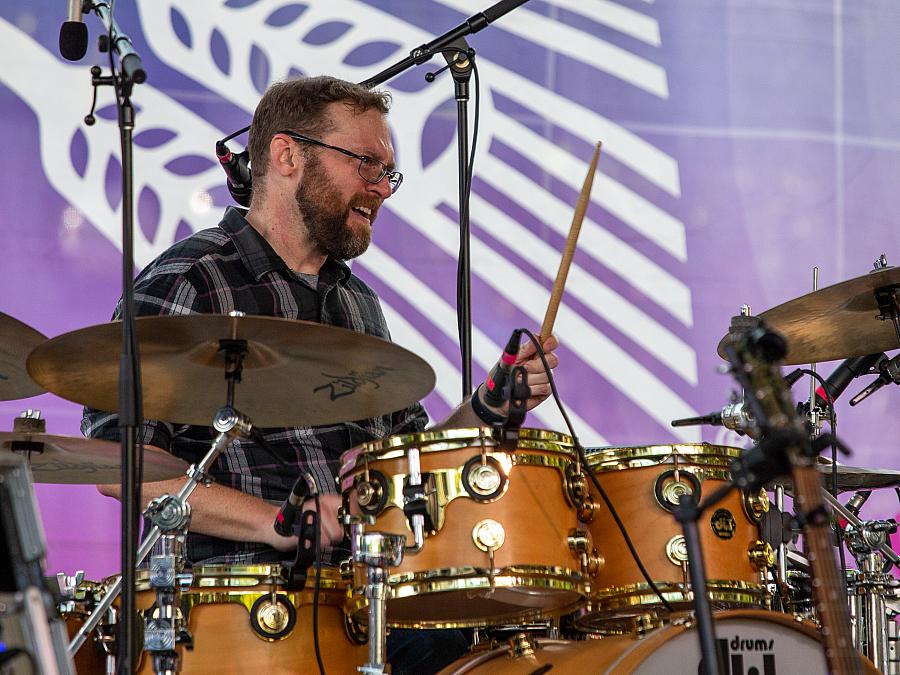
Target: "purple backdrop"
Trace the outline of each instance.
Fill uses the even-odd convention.
[[[731,381],[716,373],[715,346],[742,302],[760,311],[812,290],[812,265],[819,265],[821,287],[863,274],[881,252],[900,262],[900,240],[895,215],[900,209],[900,87],[895,36],[900,28],[900,12],[891,0],[857,3],[823,0],[794,3],[535,0],[468,40],[478,53],[482,101],[472,206],[475,377],[481,378],[514,326],[539,327],[593,143],[603,139],[604,152],[556,331],[563,342],[558,384],[584,443],[619,445],[698,440],[740,444],[729,431],[686,429],[675,435],[667,420],[717,409],[727,402]],[[131,35],[150,76],[137,90],[136,186],[138,223],[136,261],[139,266],[191,231],[214,225],[228,199],[212,155],[214,140],[245,124],[267,82],[300,72],[363,80],[487,4],[465,0],[405,2],[382,0],[178,2],[147,0],[117,4],[118,23]],[[101,91],[97,126],[81,124],[90,102],[89,65],[106,61],[93,48],[81,63],[62,62],[55,46],[63,6],[54,0],[0,6],[0,37],[5,45],[0,81],[0,121],[10,156],[0,214],[4,229],[1,310],[52,336],[107,320],[120,290],[120,211],[118,145],[110,91]],[[439,384],[425,402],[434,419],[442,417],[459,398],[459,360],[455,334],[456,183],[455,102],[447,74],[428,85],[423,76],[436,62],[395,79],[392,121],[399,163],[408,179],[377,223],[373,247],[354,267],[380,293],[396,340],[430,360]],[[37,487],[49,542],[49,571],[83,569],[93,578],[118,571],[118,506],[90,487]],[[900,418],[894,412],[900,393],[892,387],[853,410],[839,404],[841,434],[854,449],[853,464],[894,468]],[[0,403],[5,429],[22,409],[41,407],[52,433],[78,434],[80,407],[47,394],[33,400]],[[528,423],[562,430],[561,417],[547,403]],[[865,508],[886,518],[897,511],[894,496],[882,493]],[[100,24],[90,18],[92,43]]]

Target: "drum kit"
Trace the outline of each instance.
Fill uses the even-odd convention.
[[[274,565],[189,565],[181,552],[190,521],[190,493],[208,479],[208,467],[233,439],[252,434],[254,426],[314,425],[383,414],[421,399],[434,385],[434,373],[422,359],[391,343],[330,326],[237,314],[137,318],[145,418],[212,426],[219,433],[204,460],[191,467],[160,449],[143,448],[143,479],[150,482],[188,474],[181,492],[153,500],[145,513],[152,525],[139,550],[137,595],[143,627],[141,672],[315,672],[388,672],[384,637],[393,628],[467,628],[473,637],[470,654],[441,672],[454,674],[576,672],[630,673],[715,672],[700,644],[700,596],[711,605],[716,665],[732,675],[840,671],[821,643],[830,628],[821,594],[821,569],[806,549],[817,514],[786,506],[785,496],[802,496],[803,472],[747,479],[750,451],[705,442],[582,449],[573,434],[499,424],[493,427],[430,430],[372,441],[344,453],[337,481],[352,556],[339,567]],[[892,519],[863,520],[858,511],[871,489],[900,487],[900,472],[835,465],[819,459],[812,472],[835,493],[857,491],[845,505],[826,492],[833,528],[857,565],[841,571],[843,611],[849,616],[854,654],[849,672],[900,673],[896,617],[900,612],[900,586],[889,570],[900,561],[889,545],[897,526]],[[758,317],[788,341],[778,363],[795,364],[867,355],[900,348],[900,269],[882,266],[870,274],[794,299]],[[81,329],[50,340],[12,317],[0,315],[0,399],[26,398],[46,390],[87,406],[116,411],[119,332],[114,324]],[[36,483],[100,483],[118,481],[119,447],[111,442],[47,434],[40,416],[30,410],[0,435],[2,450],[25,457]],[[80,575],[57,575],[55,607],[69,629],[69,650],[80,673],[114,673],[120,576],[91,582]],[[772,415],[771,399],[759,406],[762,388],[755,379],[746,409],[718,415],[718,422],[752,435],[759,450],[790,414]],[[681,505],[717,498],[698,519],[699,561],[687,527],[675,517]],[[898,357],[880,359],[875,373],[883,384],[900,383]],[[746,331],[734,329],[719,347],[730,358]],[[693,567],[705,570],[705,589],[698,589]]]

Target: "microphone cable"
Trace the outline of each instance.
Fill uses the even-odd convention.
[[[535,347],[547,374],[552,394],[558,408],[564,419],[583,467],[606,505],[625,541],[631,555],[648,585],[664,606],[669,612],[674,613],[674,609],[651,578],[638,553],[629,535],[625,526],[608,496],[596,477],[593,469],[588,463],[585,450],[579,441],[569,417],[562,403],[553,377],[540,342],[528,328],[520,328],[521,332],[527,335]]]

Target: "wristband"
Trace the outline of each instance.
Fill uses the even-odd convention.
[[[506,416],[494,412],[487,407],[482,401],[480,395],[480,385],[473,394],[471,398],[471,403],[473,410],[478,418],[487,425],[493,426],[501,424],[507,421]]]

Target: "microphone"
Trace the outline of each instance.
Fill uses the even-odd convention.
[[[287,537],[293,534],[294,526],[302,512],[303,504],[308,497],[315,496],[318,492],[315,480],[309,472],[302,472],[296,480],[288,497],[282,505],[277,514],[274,523],[274,529],[279,535]]]
[[[59,36],[59,49],[62,56],[66,59],[72,61],[78,61],[85,56],[88,44],[88,30],[82,18],[83,9],[81,0],[68,0],[68,7],[67,20],[61,25]]]
[[[850,406],[856,405],[879,389],[891,383],[900,384],[900,354],[889,360],[882,354],[885,359],[878,364],[880,372],[879,376],[864,389],[849,401]]]
[[[486,380],[486,388],[484,396],[484,403],[494,407],[500,407],[505,399],[503,390],[508,384],[512,368],[516,361],[522,331],[515,328],[498,362],[490,372]]]
[[[831,397],[832,401],[836,401],[839,396],[846,390],[852,380],[867,373],[883,359],[887,359],[883,352],[864,356],[845,359],[826,379],[827,390]],[[817,404],[827,408],[828,402],[825,389],[821,385],[815,391]]]
[[[722,426],[735,431],[739,434],[755,437],[757,429],[756,422],[743,401],[724,406],[721,410],[712,412],[706,415],[695,417],[677,419],[671,421],[671,426],[676,427],[700,425]]]
[[[232,153],[224,143],[220,141],[216,143],[216,156],[226,175],[227,179],[226,183],[230,194],[235,201],[242,206],[249,207],[252,193],[252,181],[249,163],[249,151],[245,150],[237,154]]]

